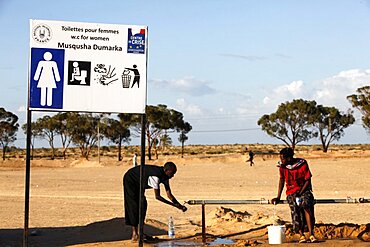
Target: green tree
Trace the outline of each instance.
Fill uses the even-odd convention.
[[[47,140],[50,146],[52,154],[50,159],[54,160],[55,158],[55,150],[54,143],[55,137],[57,134],[57,128],[56,119],[50,116],[45,116],[36,120],[35,125],[34,124],[35,131],[39,133],[38,136],[39,136]]]
[[[90,113],[82,114],[77,113],[73,113],[69,118],[71,126],[73,126],[70,132],[70,135],[73,143],[80,149],[81,153],[81,157],[88,159],[90,153],[93,146],[97,143],[98,139],[98,134],[97,130],[98,124],[100,120],[100,116],[94,116]]]
[[[102,122],[103,122],[105,127],[102,131],[103,135],[112,142],[118,146],[118,161],[122,161],[121,148],[122,150],[122,145],[125,141],[127,144],[130,140],[130,136],[129,123],[110,118],[103,118]]]
[[[180,141],[182,149],[181,150],[181,156],[183,159],[184,149],[184,144],[188,139],[187,133],[189,133],[191,131],[192,127],[188,122],[185,122],[183,126],[180,127],[180,134],[178,140]]]
[[[18,130],[19,126],[18,121],[18,117],[14,114],[11,112],[6,111],[4,108],[0,108],[0,146],[2,147],[3,153],[2,157],[4,161],[5,159],[5,155],[7,147],[8,149],[9,144],[15,141],[16,139],[16,134]]]
[[[312,117],[316,112],[316,101],[308,101],[301,99],[296,99],[291,102],[288,102],[280,104],[276,112],[269,115],[265,114],[257,122],[267,134],[280,140],[290,147],[294,149],[297,144],[302,142],[307,141],[312,138],[317,136],[317,132],[316,132],[310,128],[313,121]]]
[[[344,129],[348,127],[354,123],[355,119],[350,111],[346,114],[342,114],[339,110],[334,107],[326,107],[318,104],[317,108],[317,112],[313,119],[313,124],[318,131],[320,140],[322,144],[323,152],[327,152],[329,147],[330,143],[335,140],[339,140],[344,134]]]
[[[359,88],[356,90],[357,94],[354,94],[347,96],[348,101],[349,100],[353,107],[357,108],[361,113],[363,115],[362,118],[363,127],[369,132],[370,132],[370,86],[366,86]]]
[[[167,108],[167,105],[160,104],[156,106],[147,106],[146,110],[147,118],[147,126],[146,131],[148,143],[148,158],[151,159],[151,154],[150,150],[153,144],[157,143],[152,141],[155,139],[160,139],[162,135],[164,135],[173,132],[180,132],[182,127],[186,124],[183,118],[183,114],[173,109]]]
[[[168,135],[170,134],[165,133],[161,135],[160,138],[160,145],[164,150],[167,146],[171,146],[172,144],[172,140],[170,136]]]
[[[71,121],[75,115],[77,113],[69,112],[62,112],[64,113],[59,113],[53,116],[56,132],[60,137],[61,139],[62,149],[63,159],[66,159],[66,153],[67,149],[71,143],[72,142],[71,135],[72,130],[75,126],[72,125],[73,121]]]
[[[151,160],[152,158],[152,154],[151,152],[152,148],[156,149],[156,145],[158,144],[156,140],[160,139],[162,135],[172,132],[179,132],[182,125],[184,125],[183,114],[173,109],[167,108],[167,105],[160,104],[156,106],[147,105],[146,110],[146,120],[145,133],[147,142],[148,150],[148,159]],[[140,119],[138,115],[134,120],[135,124],[134,131],[139,135],[141,134],[141,130]]]
[[[37,127],[35,122],[31,122],[31,153],[31,157],[29,158],[33,159],[34,153],[34,143],[36,138],[40,138],[42,137],[40,131]],[[27,123],[26,123],[22,125],[22,129],[25,135],[27,136]]]
[[[165,132],[161,134],[159,140],[159,146],[163,153],[165,151],[166,147],[171,146],[172,144],[172,139],[168,133],[166,132],[168,131],[163,131]],[[157,160],[158,158],[158,154],[157,150],[155,150],[156,158]],[[155,147],[158,149],[158,146]]]

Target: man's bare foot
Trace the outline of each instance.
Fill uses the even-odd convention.
[[[153,240],[158,239],[155,237],[150,235],[144,234],[143,236],[145,240],[150,240],[148,241]]]
[[[138,235],[132,235],[131,242],[134,242],[132,243],[137,242],[138,242]]]

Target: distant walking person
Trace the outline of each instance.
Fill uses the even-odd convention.
[[[34,77],[34,81],[38,81],[37,87],[41,89],[40,102],[41,107],[46,105],[51,106],[52,105],[53,93],[53,89],[58,87],[55,84],[61,80],[60,76],[56,62],[51,60],[53,55],[49,52],[45,52],[43,56],[44,61],[39,61]]]
[[[138,165],[137,160],[137,153],[134,153],[133,158],[133,167],[136,167]]]
[[[293,230],[301,235],[299,241],[301,243],[308,241],[313,242],[317,242],[313,231],[315,222],[314,209],[314,197],[312,193],[311,177],[312,177],[307,161],[301,158],[293,158],[294,152],[292,148],[283,148],[280,152],[280,156],[279,169],[280,177],[277,197],[272,199],[272,204],[278,204],[284,187],[284,182],[286,185],[286,191],[287,199],[291,212]],[[309,239],[305,238],[304,231],[306,224],[309,232]]]
[[[144,189],[154,189],[155,198],[164,203],[177,208],[184,212],[188,209],[179,203],[172,194],[170,187],[169,181],[175,174],[177,170],[176,165],[172,162],[167,162],[162,166],[146,165],[143,167],[144,171]],[[140,166],[136,166],[128,170],[125,174],[123,178],[124,199],[125,219],[126,225],[132,226],[132,241],[135,242],[138,240],[139,209],[140,187]],[[161,182],[164,185],[167,196],[170,201],[164,198],[160,194],[160,186]],[[147,208],[147,202],[144,195],[143,202],[142,218],[145,219]],[[145,237],[149,239],[150,235]]]
[[[251,149],[248,154],[249,154],[249,159],[245,162],[250,162],[250,166],[253,166],[254,162],[253,161],[255,155]]]

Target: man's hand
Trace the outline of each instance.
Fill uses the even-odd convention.
[[[271,203],[275,205],[279,203],[280,201],[280,199],[278,198],[273,198],[271,201]]]
[[[180,209],[184,212],[188,211],[186,210],[188,209],[184,206],[182,204]]]
[[[187,211],[187,208],[179,203],[175,204],[175,206],[176,207],[184,212]]]

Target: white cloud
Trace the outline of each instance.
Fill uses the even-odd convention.
[[[266,59],[268,58],[261,56],[247,55],[231,54],[220,54],[220,56],[236,58],[244,59],[250,61],[254,62],[255,61],[267,60]]]
[[[266,96],[263,98],[263,104],[267,105],[267,103],[268,105],[271,101],[270,97]]]
[[[274,91],[277,95],[285,97],[299,97],[302,95],[303,81],[299,80],[298,81],[294,81],[289,84],[281,86],[275,89]]]
[[[295,99],[301,98],[307,100],[314,100],[319,104],[336,107],[340,110],[345,111],[351,107],[346,98],[349,95],[355,93],[357,88],[370,84],[370,70],[351,69],[353,70],[340,71],[337,75],[310,83],[305,84],[302,80],[297,80],[273,89],[267,92],[268,95],[263,98],[263,105],[275,108],[281,103]]]
[[[180,108],[180,111],[184,112],[184,115],[188,115],[192,116],[197,115],[201,115],[203,114],[201,109],[198,105],[186,103],[185,99],[181,98],[182,99],[177,99],[176,102],[177,107]]]
[[[17,112],[26,112],[27,109],[26,108],[24,105],[21,105],[17,110]]]
[[[150,81],[153,85],[162,89],[168,89],[173,90],[178,92],[182,92],[193,96],[202,96],[206,95],[213,94],[217,91],[208,85],[210,84],[207,81],[196,79],[193,77],[185,77],[185,78],[174,80],[164,80],[158,79],[150,80]]]
[[[330,106],[334,106],[341,110],[346,110],[350,105],[346,98],[349,95],[356,93],[356,89],[363,86],[370,84],[370,70],[351,69],[353,70],[342,71],[338,73],[338,74],[318,82],[317,83],[317,88],[313,93],[313,97],[318,103]]]
[[[276,53],[275,56],[279,58],[286,59],[291,59],[291,56],[286,55],[281,53]]]
[[[272,91],[267,91],[268,96],[265,96],[262,101],[265,110],[272,110],[276,109],[278,105],[284,102],[293,100],[294,99],[298,98],[302,98],[306,99],[309,98],[309,93],[303,81],[301,80],[295,80],[297,81],[292,81],[291,83],[280,86],[271,90]]]

